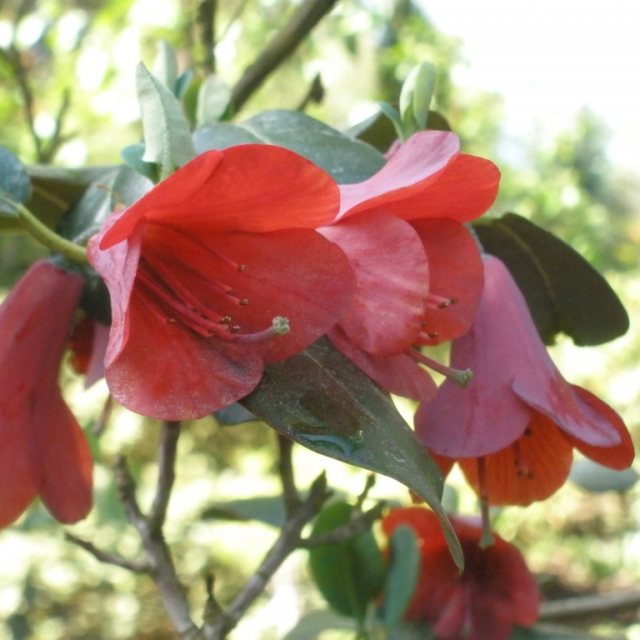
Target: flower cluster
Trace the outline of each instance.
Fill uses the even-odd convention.
[[[62,399],[57,379],[64,352],[73,347],[72,364],[92,381],[104,375],[111,394],[122,405],[143,415],[168,420],[198,419],[239,400],[256,389],[266,364],[291,357],[324,336],[386,391],[419,401],[414,423],[417,436],[447,474],[456,461],[485,505],[525,504],[548,497],[566,481],[574,449],[615,470],[630,465],[634,448],[624,423],[610,407],[589,392],[565,381],[547,354],[522,295],[503,262],[483,253],[467,224],[485,213],[496,197],[500,174],[491,161],[461,153],[458,138],[451,132],[424,131],[393,147],[382,170],[359,184],[338,185],[326,172],[289,149],[251,143],[199,155],[126,209],[113,214],[89,243],[87,257],[110,291],[112,324],[108,332],[89,319],[76,326],[82,278],[46,261],[35,263],[0,307],[0,362],[3,372],[0,435],[0,527],[14,521],[37,495],[62,523],[84,518],[91,505],[91,456],[80,427]],[[401,522],[416,529],[422,554],[421,579],[406,616],[431,622],[437,638],[507,638],[513,624],[530,624],[535,620],[538,600],[534,584],[518,551],[497,537],[489,549],[478,546],[482,530],[474,523],[452,519],[467,559],[467,571],[459,578],[434,517],[422,508],[395,510],[383,523],[388,534]],[[451,340],[451,366],[442,365],[422,351]],[[438,388],[426,369],[444,374],[446,381]]]

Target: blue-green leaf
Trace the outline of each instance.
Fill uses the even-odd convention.
[[[11,201],[21,204],[25,202],[29,199],[31,192],[31,182],[26,169],[17,157],[6,147],[0,145],[0,215],[7,215],[12,217],[16,215],[15,210],[9,201]],[[7,200],[1,197],[5,196]]]

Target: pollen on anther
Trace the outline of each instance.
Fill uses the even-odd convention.
[[[237,268],[237,269],[239,272],[243,272],[246,271],[247,267],[247,265],[245,264],[239,264]]]
[[[230,324],[232,320],[231,316],[226,315],[221,318],[219,322],[220,322],[220,324],[228,325]]]
[[[241,298],[238,302],[240,306],[245,306],[249,304],[249,299],[247,298]]]
[[[438,338],[440,334],[437,332],[429,332],[428,331],[427,336],[429,339],[433,339]]]
[[[240,332],[240,326],[238,325],[234,325],[230,327],[229,330],[231,333],[236,334]]]

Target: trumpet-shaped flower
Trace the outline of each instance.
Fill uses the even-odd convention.
[[[364,182],[340,186],[341,200],[340,214],[331,226],[321,229],[323,234],[342,248],[349,258],[356,274],[356,295],[340,325],[329,334],[337,347],[388,390],[420,399],[432,397],[435,388],[425,372],[415,363],[410,346],[417,344],[436,344],[460,335],[470,324],[482,290],[482,266],[476,243],[462,224],[481,215],[495,199],[500,174],[492,163],[484,159],[459,153],[459,139],[450,132],[428,131],[416,134],[397,148],[380,171]]]
[[[460,542],[464,557],[464,571],[461,575],[452,559],[437,519],[433,513],[421,507],[393,509],[382,521],[383,530],[389,537],[397,527],[402,525],[410,527],[415,533],[420,553],[420,564],[416,587],[405,615],[406,620],[428,622],[435,637],[440,640],[508,640],[514,625],[531,626],[538,619],[539,594],[535,580],[518,549],[494,534],[494,543],[486,547],[480,546],[483,530],[479,522],[468,518],[450,517],[451,522]]]
[[[612,468],[623,469],[633,461],[633,445],[623,422],[610,407],[587,391],[567,382],[556,368],[538,334],[523,296],[505,266],[495,257],[485,256],[485,288],[477,314],[469,332],[452,343],[452,366],[472,369],[474,376],[465,390],[446,380],[432,401],[422,404],[415,416],[416,431],[420,439],[439,459],[445,471],[457,460],[473,486],[490,504],[525,504],[547,497],[563,484],[569,472],[574,446],[590,458]]]
[[[249,393],[259,382],[265,362],[282,359],[300,351],[329,330],[337,322],[353,295],[354,274],[342,251],[314,230],[334,219],[339,205],[338,187],[326,173],[292,151],[266,145],[243,145],[220,151],[210,151],[195,158],[124,211],[113,216],[89,245],[89,259],[108,286],[112,308],[112,324],[105,363],[107,382],[114,397],[125,406],[142,414],[165,419],[198,418],[229,404]]]
[[[11,524],[38,495],[55,518],[64,523],[74,522],[84,517],[92,506],[91,478],[92,472],[91,454],[83,433],[75,418],[63,400],[58,383],[59,368],[66,347],[82,287],[82,279],[45,261],[40,261],[31,266],[0,306],[0,368],[3,372],[0,390],[0,526]]]

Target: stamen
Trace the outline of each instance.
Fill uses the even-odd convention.
[[[426,303],[428,307],[435,309],[444,309],[458,302],[455,298],[444,297],[433,293],[429,293],[427,297]]]
[[[471,369],[462,370],[453,368],[442,364],[426,356],[414,348],[410,348],[405,351],[413,360],[451,379],[455,382],[462,388],[466,387],[473,377],[473,373]]]
[[[290,329],[289,319],[281,316],[277,316],[273,318],[271,327],[260,332],[249,334],[238,335],[234,336],[234,341],[238,342],[249,343],[258,342],[266,340],[289,333]],[[236,327],[232,327],[232,331]]]
[[[515,458],[516,475],[521,478],[533,478],[534,476],[533,472],[528,464],[527,464],[522,446],[520,440],[516,440],[512,446]]]
[[[425,341],[437,339],[440,335],[439,332],[430,332],[420,331],[417,337],[421,340],[425,340]]]
[[[490,512],[486,482],[486,468],[485,457],[483,456],[478,458],[477,462],[478,468],[478,492],[480,500],[482,527],[482,534],[479,543],[480,548],[484,549],[494,544],[494,538],[492,533],[490,517]]]

